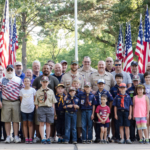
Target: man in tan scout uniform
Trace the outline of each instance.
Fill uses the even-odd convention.
[[[83,89],[84,88],[84,84],[83,75],[82,77],[81,73],[78,72],[78,61],[74,60],[71,62],[71,70],[63,75],[62,80],[61,78],[61,83],[64,84],[65,88],[65,89],[68,93],[69,91],[70,86],[71,88],[72,82],[74,79],[78,79],[80,82],[80,88]]]
[[[91,61],[90,57],[86,56],[85,56],[82,62],[83,66],[83,67],[77,70],[83,75],[84,81],[84,82],[87,81],[85,82],[90,82],[90,76],[95,72],[97,72],[97,70],[91,67]]]
[[[97,83],[97,81],[100,79],[104,79],[105,83],[105,87],[104,88],[108,91],[110,91],[110,88],[114,86],[114,80],[112,74],[105,71],[105,62],[103,61],[99,61],[98,64],[98,72],[93,73],[90,78],[91,86],[93,90],[93,94],[94,93],[98,90]]]

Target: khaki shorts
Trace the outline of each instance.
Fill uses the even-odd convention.
[[[82,127],[81,118],[81,110],[80,108],[77,112],[77,127]]]
[[[1,121],[4,122],[20,122],[21,120],[20,104],[20,101],[19,100],[15,101],[6,100],[2,100],[2,104],[1,117]]]

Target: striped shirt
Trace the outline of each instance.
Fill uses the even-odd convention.
[[[5,77],[0,79],[0,92],[2,92],[2,99],[14,101],[19,99],[19,93],[22,88],[23,88],[23,84],[21,79],[19,77],[15,76],[10,80],[6,78]]]

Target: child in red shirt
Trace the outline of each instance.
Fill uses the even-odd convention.
[[[107,137],[107,129],[109,126],[110,119],[109,121],[110,108],[106,105],[107,99],[107,95],[102,95],[101,98],[101,105],[100,105],[97,107],[95,112],[97,113],[98,121],[100,124],[101,131],[100,134],[100,143],[107,143],[106,139]],[[104,136],[104,141],[103,139]]]

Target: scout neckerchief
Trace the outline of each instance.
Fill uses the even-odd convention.
[[[120,107],[126,108],[124,106],[124,97],[126,97],[126,93],[125,95],[118,94],[121,98],[121,100]]]
[[[46,101],[47,97],[47,91],[50,89],[44,89],[42,90],[44,93],[44,103]]]
[[[72,79],[74,80],[76,77],[76,75],[71,75]]]
[[[74,106],[75,104],[75,103],[73,99],[74,97],[71,96],[71,100],[73,103]],[[76,110],[76,108],[73,109]]]
[[[98,90],[99,99],[99,103],[101,106],[101,96],[102,94],[100,93],[103,93]],[[102,89],[102,91],[103,91],[103,90]]]
[[[89,93],[86,93],[86,101],[85,106],[87,107],[89,104]]]
[[[63,95],[61,95],[57,94],[58,98],[59,96],[60,98],[59,97],[58,108],[61,102],[63,106],[64,104]]]

